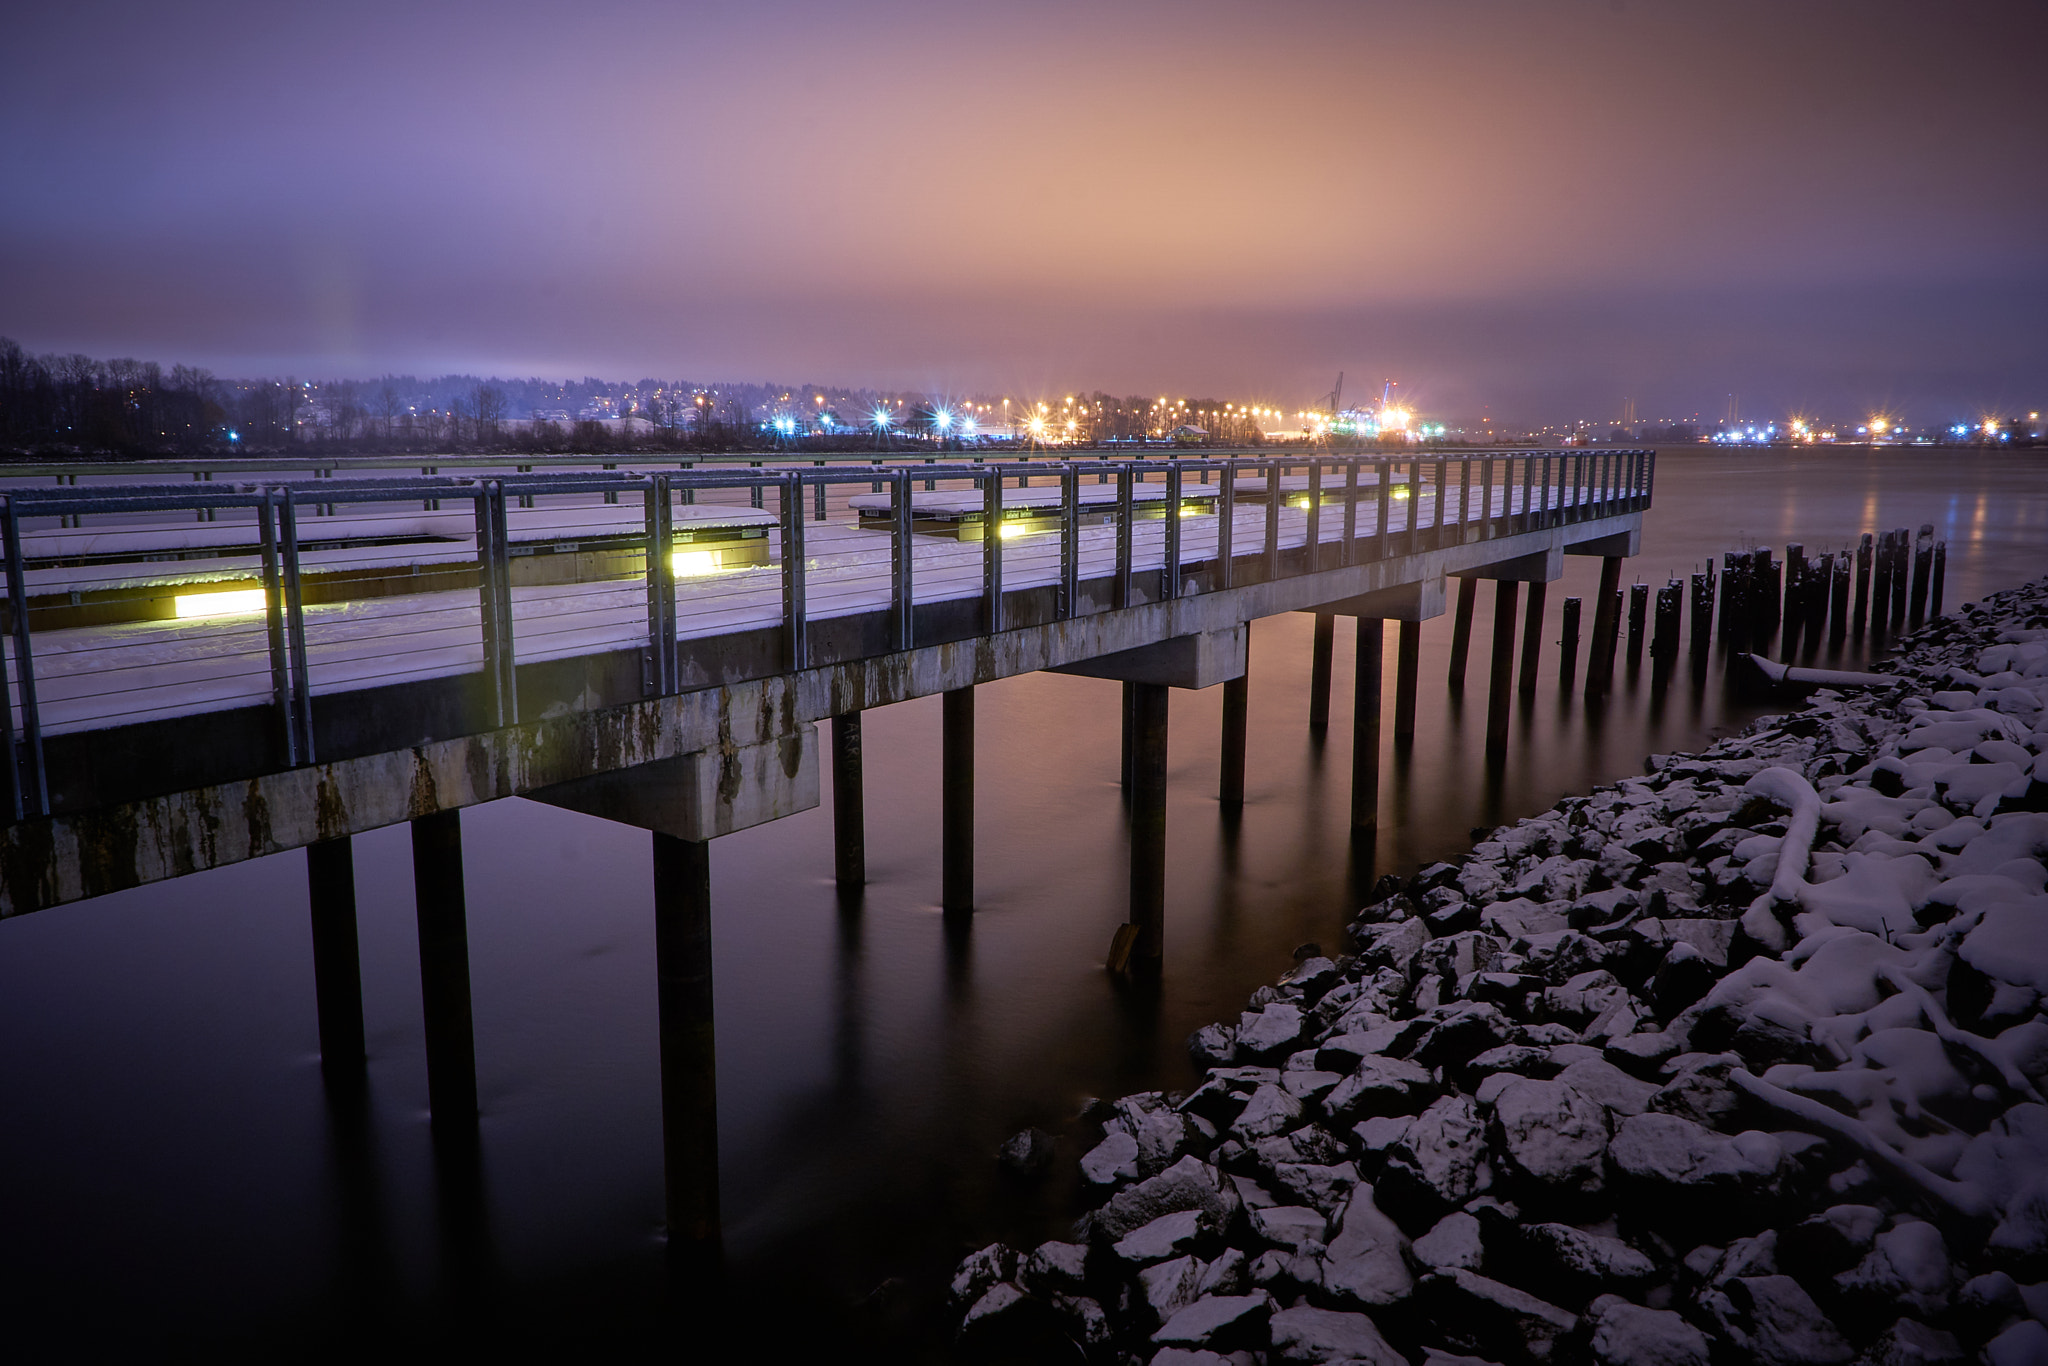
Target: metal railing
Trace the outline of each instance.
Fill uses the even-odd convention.
[[[175,581],[181,573],[259,583],[262,603],[206,639],[208,686],[221,696],[266,699],[287,768],[316,763],[313,699],[322,640],[353,669],[350,688],[401,677],[441,676],[480,658],[484,729],[521,719],[516,633],[553,633],[558,658],[597,622],[630,619],[643,656],[645,693],[665,696],[684,689],[683,638],[703,622],[743,618],[768,572],[778,576],[782,668],[812,668],[816,613],[886,612],[885,652],[919,646],[919,585],[936,575],[923,603],[979,596],[978,630],[1001,632],[1015,592],[1050,588],[1051,620],[1239,587],[1647,508],[1655,473],[1653,450],[1579,450],[1330,454],[1059,462],[868,460],[859,465],[515,474],[477,479],[432,475],[262,484],[13,489],[0,496],[9,622],[0,689],[7,739],[8,809],[16,820],[51,812],[37,643],[64,645],[63,683],[103,710],[114,684],[95,694],[81,681],[118,667],[139,692],[161,664],[125,662],[143,627],[30,629],[39,603],[62,599],[67,564],[137,564]],[[768,564],[733,588],[705,579],[681,598],[675,554],[684,523],[719,510],[768,537]],[[331,610],[307,602],[311,580],[400,571],[411,557],[475,576],[473,608],[434,588],[377,590],[376,600],[419,594],[387,616],[354,620],[344,582]],[[518,518],[540,506],[583,509],[562,544],[600,544],[630,569],[587,580],[515,583],[515,563],[540,549]],[[824,530],[813,553],[811,529],[854,492],[887,495],[886,515]],[[958,488],[952,545],[919,529],[920,495]],[[156,707],[70,721],[75,731],[168,713],[177,698]],[[1036,493],[1006,507],[1006,490],[1051,478],[1059,484],[1056,502]],[[467,503],[465,539],[451,551],[445,509]],[[71,533],[89,516],[123,550]],[[1115,487],[1113,501],[1081,494],[1088,476]],[[628,500],[639,504],[638,517],[596,511]],[[960,588],[978,558],[978,593]],[[249,564],[232,556],[250,543],[260,548]],[[592,542],[588,518],[610,517]]]

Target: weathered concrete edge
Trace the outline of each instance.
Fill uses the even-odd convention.
[[[1164,602],[527,724],[380,754],[185,791],[106,809],[20,823],[0,833],[0,919],[524,793],[561,782],[693,753],[769,742],[804,723],[1075,662],[1188,634],[1219,629],[1639,528],[1637,512]]]

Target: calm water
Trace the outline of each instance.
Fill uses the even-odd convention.
[[[758,1313],[776,1344],[849,1335],[918,1351],[917,1317],[956,1256],[997,1236],[1020,1242],[1056,1234],[1076,1212],[1067,1175],[1027,1188],[1003,1179],[991,1157],[1001,1139],[1030,1123],[1062,1132],[1085,1097],[1187,1082],[1186,1033],[1235,1010],[1307,940],[1336,947],[1358,877],[1347,842],[1351,623],[1339,623],[1332,726],[1319,745],[1306,728],[1309,618],[1262,620],[1252,634],[1249,800],[1234,827],[1215,803],[1221,689],[1172,695],[1166,972],[1156,997],[1117,991],[1098,966],[1124,906],[1116,683],[1036,674],[983,688],[979,701],[978,915],[958,929],[937,913],[939,706],[935,698],[868,714],[869,889],[847,908],[832,887],[829,808],[719,840],[713,847],[722,1201],[731,1285],[713,1308],[661,1309],[661,1163],[648,835],[515,799],[464,813],[483,1159],[481,1210],[442,1200],[431,1156],[407,830],[392,828],[355,841],[372,1101],[359,1126],[329,1113],[318,1065],[303,857],[293,853],[0,924],[0,1343],[41,1357],[171,1337],[239,1354],[284,1346],[342,1350],[428,1338],[668,1349],[705,1344]],[[1949,540],[1948,605],[2048,572],[2048,458],[1896,453],[1714,455],[1667,451],[1633,574],[1656,586],[1727,547],[1801,539],[1813,553],[1871,531],[1932,521]],[[1411,753],[1388,756],[1376,872],[1402,871],[1469,846],[1470,831],[1636,771],[1647,752],[1695,747],[1747,719],[1684,672],[1661,704],[1619,665],[1616,694],[1596,716],[1554,687],[1561,600],[1592,593],[1599,561],[1567,558],[1565,582],[1550,586],[1542,690],[1518,717],[1504,772],[1490,778],[1481,759],[1491,587],[1482,588],[1464,704],[1446,696],[1449,617],[1426,625],[1418,733]],[[857,1307],[887,1277],[908,1281],[900,1297]]]

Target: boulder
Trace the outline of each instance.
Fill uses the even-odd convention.
[[[1923,1318],[1936,1318],[1946,1314],[1954,1284],[1953,1261],[1941,1232],[1931,1224],[1915,1220],[1903,1220],[1875,1237],[1873,1247],[1857,1265],[1833,1278],[1846,1312],[1856,1313],[1874,1329],[1902,1311]]]
[[[1556,1222],[1520,1226],[1514,1242],[1520,1252],[1515,1280],[1561,1304],[1583,1304],[1605,1290],[1633,1294],[1656,1277],[1657,1265],[1646,1255],[1621,1240]]]
[[[1437,1008],[1431,1012],[1431,1027],[1417,1043],[1412,1055],[1416,1061],[1426,1067],[1442,1067],[1455,1072],[1472,1058],[1510,1041],[1514,1032],[1514,1025],[1497,1007],[1487,1003],[1467,1001]]]
[[[1412,1120],[1391,1147],[1377,1185],[1377,1202],[1409,1229],[1423,1230],[1491,1184],[1491,1172],[1487,1164],[1484,1127],[1471,1099],[1452,1095],[1433,1103],[1422,1115]]]
[[[1608,1150],[1617,1181],[1648,1203],[1639,1210],[1649,1220],[1670,1222],[1703,1233],[1741,1232],[1769,1221],[1780,1186],[1780,1168],[1785,1162],[1784,1148],[1771,1135],[1751,1130],[1730,1138],[1678,1116],[1651,1112],[1621,1120]]]
[[[1444,1217],[1412,1245],[1413,1259],[1423,1266],[1437,1270],[1462,1269],[1477,1271],[1482,1269],[1484,1251],[1479,1220],[1470,1213],[1458,1211]]]
[[[1462,1269],[1426,1275],[1417,1286],[1418,1299],[1451,1346],[1462,1351],[1476,1351],[1511,1360],[1562,1360],[1561,1345],[1578,1325],[1577,1315],[1511,1286]]]
[[[1219,1227],[1227,1227],[1241,1207],[1235,1191],[1218,1169],[1189,1155],[1160,1174],[1121,1191],[1092,1216],[1093,1232],[1112,1243],[1163,1215],[1184,1210],[1199,1210],[1213,1215]]]
[[[2037,1366],[2048,1361],[2048,1329],[2037,1321],[2029,1320],[2011,1326],[1987,1343],[1982,1354],[1986,1366]]]
[[[1387,1343],[1366,1314],[1328,1310],[1302,1305],[1272,1314],[1268,1325],[1274,1357],[1285,1363],[1345,1363],[1349,1366],[1407,1366],[1407,1360]]]
[[[1201,1295],[1223,1295],[1247,1293],[1250,1289],[1248,1272],[1250,1260],[1244,1251],[1236,1248],[1228,1248],[1203,1268],[1199,1289]]]
[[[1237,1296],[1206,1296],[1179,1310],[1153,1336],[1153,1341],[1165,1345],[1203,1347],[1219,1351],[1266,1346],[1268,1322],[1274,1306],[1270,1295],[1257,1293]]]
[[[1048,1240],[1025,1258],[1018,1270],[1017,1279],[1030,1292],[1041,1294],[1078,1291],[1085,1283],[1088,1248],[1083,1244]]]
[[[1574,1060],[1557,1073],[1556,1080],[1570,1086],[1580,1094],[1602,1106],[1610,1115],[1618,1118],[1644,1113],[1659,1088],[1652,1083],[1637,1079],[1612,1062],[1602,1057]]]
[[[1323,1259],[1321,1280],[1328,1293],[1339,1302],[1369,1308],[1395,1304],[1407,1298],[1414,1284],[1404,1256],[1407,1242],[1397,1225],[1376,1207],[1373,1186],[1361,1185],[1354,1189],[1340,1216],[1333,1223],[1334,1231]]]
[[[1856,1352],[1798,1282],[1786,1274],[1729,1279],[1724,1288],[1700,1296],[1700,1306],[1732,1347],[1758,1366],[1826,1366],[1853,1361]]]
[[[1142,1266],[1189,1254],[1200,1243],[1206,1241],[1216,1233],[1215,1218],[1201,1210],[1183,1210],[1164,1215],[1133,1231],[1115,1242],[1112,1250],[1122,1260]]]
[[[1162,1323],[1201,1297],[1202,1263],[1190,1254],[1144,1268],[1136,1276],[1139,1294],[1151,1313],[1153,1322]]]
[[[1299,1006],[1290,1001],[1275,1001],[1256,1011],[1242,1013],[1236,1033],[1237,1057],[1250,1061],[1266,1061],[1282,1057],[1295,1050],[1304,1031],[1304,1019]]]
[[[1322,1103],[1326,1112],[1337,1119],[1352,1120],[1380,1115],[1412,1115],[1424,1107],[1441,1091],[1429,1070],[1407,1058],[1366,1057],[1326,1095]]]
[[[1598,1366],[1710,1366],[1709,1341],[1701,1331],[1674,1312],[1643,1307],[1611,1294],[1597,1299],[1586,1313],[1593,1326],[1589,1344],[1591,1360]]]
[[[1329,1235],[1327,1218],[1321,1211],[1303,1206],[1274,1206],[1250,1211],[1249,1219],[1253,1230],[1259,1238],[1294,1252],[1308,1252],[1324,1247]]]
[[[1529,1193],[1546,1200],[1598,1194],[1603,1189],[1609,1132],[1605,1111],[1564,1082],[1518,1079],[1503,1087],[1494,1101],[1494,1132],[1508,1172],[1533,1189]]]
[[[999,1242],[983,1248],[964,1259],[956,1270],[950,1285],[950,1293],[956,1304],[966,1305],[976,1302],[996,1284],[1013,1279],[1017,1268],[1017,1258],[1014,1250]]]
[[[1232,1125],[1229,1132],[1240,1141],[1249,1144],[1259,1139],[1281,1133],[1299,1123],[1304,1113],[1303,1104],[1280,1085],[1268,1083],[1260,1085]]]
[[[1334,1213],[1358,1184],[1360,1176],[1354,1164],[1348,1161],[1334,1165],[1280,1162],[1272,1167],[1272,1178],[1281,1191],[1296,1201],[1327,1213]]]
[[[1963,1366],[1968,1358],[1957,1338],[1952,1334],[1911,1318],[1900,1318],[1882,1333],[1866,1350],[1861,1359],[1868,1366]]]
[[[1080,1169],[1085,1180],[1094,1185],[1116,1185],[1139,1176],[1139,1148],[1136,1140],[1126,1129],[1116,1128],[1108,1131],[1099,1143],[1080,1159]]]
[[[1055,1153],[1055,1142],[1052,1135],[1041,1129],[1033,1127],[1020,1132],[1005,1142],[998,1153],[998,1160],[1005,1170],[1018,1177],[1033,1177],[1041,1175],[1051,1166]]]

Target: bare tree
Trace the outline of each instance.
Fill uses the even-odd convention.
[[[495,440],[498,434],[499,424],[506,412],[506,398],[503,390],[495,385],[481,384],[476,387],[471,398],[479,443]]]

